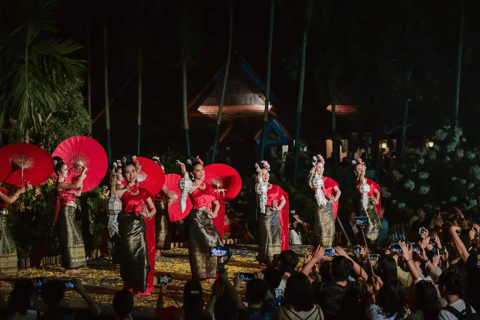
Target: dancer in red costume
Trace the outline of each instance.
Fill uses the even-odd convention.
[[[123,175],[127,182],[126,186],[116,191],[117,181],[114,173],[111,177],[111,192],[115,192],[117,196],[122,202],[122,211],[119,217],[119,236],[116,241],[116,249],[117,255],[120,265],[121,276],[124,280],[124,288],[138,294],[150,294],[153,290],[154,256],[153,257],[153,265],[151,256],[154,254],[155,246],[154,232],[152,237],[148,236],[147,225],[145,221],[152,222],[156,211],[155,207],[152,200],[152,194],[145,189],[138,186],[138,175],[141,170],[140,165],[135,157],[124,157],[122,160],[122,167]]]
[[[55,172],[58,176],[56,187],[57,193],[57,208],[54,220],[54,226],[58,218],[58,227],[60,234],[60,245],[62,260],[62,265],[65,269],[65,273],[80,273],[77,269],[86,266],[86,259],[84,241],[75,219],[76,203],[76,197],[81,195],[82,183],[86,176],[85,173],[87,168],[83,167],[80,175],[75,183],[70,183],[66,182],[68,175],[68,170],[67,166],[60,157],[54,157]]]
[[[257,260],[268,265],[272,262],[274,255],[279,254],[284,250],[288,250],[289,246],[289,209],[288,194],[277,185],[269,184],[269,173],[270,167],[267,161],[262,161],[255,164],[258,175],[255,189],[259,197],[260,210],[259,217],[260,224],[259,239],[259,252]]]
[[[338,210],[338,200],[341,194],[338,184],[333,179],[323,176],[324,170],[324,158],[320,155],[313,157],[313,165],[308,177],[309,185],[315,193],[315,197],[317,205],[314,216],[312,243],[315,252],[317,246],[320,245],[326,248],[331,248],[335,234],[335,222]]]
[[[8,206],[18,200],[20,196],[26,191],[25,187],[19,188],[15,193],[8,197],[8,191],[0,186],[0,286],[9,286],[9,283],[1,280],[2,279],[13,276],[17,273],[18,267],[17,252],[15,242],[7,223],[7,218],[9,213]],[[31,189],[31,185],[27,184],[27,188]]]
[[[180,202],[186,202],[186,196],[190,197],[193,207],[187,219],[189,257],[192,275],[193,280],[205,280],[210,281],[215,279],[217,266],[217,257],[209,257],[210,247],[220,246],[224,245],[222,237],[223,231],[224,216],[225,212],[221,202],[211,185],[204,182],[205,174],[203,163],[199,157],[186,160],[186,165],[178,161],[176,162],[181,168],[184,177],[181,183],[182,194]],[[185,208],[185,203],[181,203],[181,207]],[[193,182],[188,175],[192,177]]]
[[[356,184],[356,188],[360,195],[358,213],[359,211],[361,216],[367,216],[369,220],[369,224],[365,234],[365,237],[371,241],[376,242],[378,238],[381,227],[380,217],[381,213],[381,193],[380,186],[372,180],[368,178],[365,178],[366,166],[361,158],[352,161],[355,169],[355,173],[357,177]],[[359,241],[363,243],[363,240]]]

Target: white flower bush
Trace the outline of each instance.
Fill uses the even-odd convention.
[[[409,180],[404,184],[404,185],[406,189],[408,189],[412,191],[415,187],[415,183],[413,181]]]
[[[430,189],[430,187],[426,186],[421,186],[419,190],[419,193],[422,194],[427,194]]]
[[[427,172],[420,172],[419,175],[419,179],[423,179],[424,180],[428,178],[429,177],[429,173]]]
[[[428,203],[433,208],[447,209],[459,199],[476,199],[480,194],[480,164],[475,161],[480,158],[480,149],[468,144],[461,129],[446,125],[434,132],[432,139],[434,143],[432,148],[425,147],[412,150],[407,149],[402,157],[395,159],[394,166],[390,172],[391,179],[386,179],[388,188],[382,189],[386,203],[396,204],[397,211],[404,209],[407,202],[416,207],[424,207]],[[474,207],[480,204],[472,200],[469,206]]]
[[[390,198],[392,195],[388,190],[388,188],[383,186],[381,187],[382,197],[386,198]]]

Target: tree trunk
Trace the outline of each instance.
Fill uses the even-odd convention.
[[[409,88],[409,84],[412,72],[412,71],[411,67],[407,72],[406,90],[405,107],[405,108],[402,125],[402,135],[400,152],[400,156],[403,156],[405,150],[406,142],[406,133],[407,125],[408,113],[410,97],[409,92],[410,92]]]
[[[188,111],[187,89],[187,66],[186,61],[183,62],[182,73],[183,73],[182,80],[182,85],[183,107],[183,112],[185,136],[186,148],[187,156],[190,157],[190,145],[189,132]]]
[[[140,156],[141,142],[141,123],[142,101],[142,84],[143,70],[142,57],[142,53],[141,49],[139,49],[138,56],[138,117],[137,121],[138,125],[138,129],[137,138],[138,138],[137,145],[137,156]]]
[[[217,121],[215,133],[215,138],[213,148],[212,163],[216,162],[215,161],[217,150],[221,120],[222,113],[225,96],[226,92],[227,82],[229,71],[231,59],[232,44],[233,32],[233,14],[234,4],[233,0],[232,0],[230,4],[230,15],[229,36],[228,53],[223,85],[221,99],[219,108]]]
[[[271,0],[270,13],[269,38],[268,47],[267,67],[266,90],[266,95],[264,116],[261,145],[261,151],[260,160],[264,160],[264,153],[267,134],[267,127],[269,107],[270,98],[271,82],[271,73],[272,51],[273,42],[274,12],[274,6],[275,0]]]
[[[91,120],[90,127],[90,135],[92,135],[93,124],[92,117],[92,113],[91,92],[91,33],[92,23],[90,19],[87,23],[87,77],[87,102],[88,112]]]
[[[337,169],[339,161],[338,157],[338,153],[339,149],[336,131],[336,98],[335,94],[333,94],[332,103],[331,102],[332,108],[332,144],[333,154],[332,152],[333,166],[334,170],[336,170]]]
[[[306,28],[303,34],[302,48],[302,52],[301,69],[300,76],[299,91],[297,105],[297,120],[296,133],[295,144],[294,167],[294,184],[296,187],[297,181],[298,162],[300,147],[300,136],[301,118],[303,98],[304,89],[305,71],[306,49],[307,37],[307,33]]]
[[[104,74],[105,96],[105,109],[106,119],[107,141],[107,148],[108,162],[110,163],[112,158],[111,157],[111,151],[110,128],[110,111],[109,106],[108,83],[108,65],[107,30],[107,17],[105,14],[103,27],[104,57]]]
[[[460,20],[459,37],[458,55],[457,68],[457,81],[456,85],[455,108],[455,127],[459,127],[459,108],[460,90],[461,68],[462,57],[463,43],[463,36],[464,14],[464,5],[465,1],[461,0]]]

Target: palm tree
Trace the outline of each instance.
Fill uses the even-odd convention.
[[[143,94],[142,87],[143,66],[142,61],[142,52],[143,51],[139,50],[138,55],[138,117],[137,121],[138,125],[137,155],[139,156],[140,154],[141,142],[141,121],[142,101],[142,92]]]
[[[108,83],[108,57],[107,34],[107,16],[105,13],[103,24],[103,31],[104,53],[104,78],[105,100],[105,109],[106,119],[107,141],[107,150],[108,162],[110,163],[112,158],[111,155],[111,150],[110,127],[110,110],[109,106]]]
[[[187,156],[190,156],[190,139],[189,134],[188,111],[187,78],[187,69],[189,65],[193,65],[196,61],[198,57],[200,49],[203,43],[203,27],[202,22],[201,9],[195,1],[189,0],[182,0],[177,2],[178,4],[178,13],[177,26],[180,47],[179,50],[179,63],[182,68],[182,95],[183,117],[183,122]]]
[[[231,0],[230,5],[230,13],[229,36],[229,40],[228,47],[227,60],[223,85],[221,98],[219,108],[216,126],[215,135],[214,145],[213,146],[212,162],[214,164],[217,151],[217,147],[219,138],[220,127],[223,107],[226,91],[228,77],[230,66],[232,52],[233,24],[233,18],[234,2],[235,1]]]
[[[455,101],[455,127],[458,127],[459,123],[458,116],[459,109],[460,91],[461,68],[462,60],[463,38],[464,13],[464,10],[465,0],[461,0],[460,20],[459,37],[458,57],[457,66],[456,92]]]
[[[51,17],[53,13],[51,0],[39,3],[38,9],[33,18],[25,24],[13,31],[5,32],[0,38],[0,52],[2,52],[2,58],[0,62],[0,120],[0,128],[5,129],[8,125],[7,120],[11,121],[14,130],[22,135],[28,141],[29,132],[35,132],[41,129],[48,116],[60,108],[59,101],[55,97],[57,91],[62,85],[70,83],[81,78],[85,68],[83,60],[69,58],[68,55],[78,50],[82,47],[72,40],[60,41],[56,36],[57,30]]]
[[[268,118],[269,106],[270,101],[271,79],[271,69],[272,55],[273,37],[274,15],[274,10],[275,0],[270,0],[270,15],[269,32],[267,64],[266,90],[266,93],[264,117],[262,135],[261,151],[260,160],[264,160],[264,153],[266,138],[266,134]]]

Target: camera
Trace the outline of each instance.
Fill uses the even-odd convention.
[[[446,247],[441,247],[439,250],[439,254],[442,255],[446,252]]]
[[[414,245],[412,246],[413,252],[418,252],[420,247],[419,245]]]
[[[170,283],[172,282],[172,278],[171,274],[167,274],[167,275],[158,276],[157,280],[158,284],[163,284]]]
[[[241,279],[245,281],[249,281],[254,279],[255,277],[253,273],[241,273],[239,274]]]
[[[369,257],[370,260],[378,260],[380,256],[379,254],[370,254]]]
[[[325,249],[325,253],[324,255],[328,257],[333,257],[335,252],[335,249],[333,248],[328,248],[330,249]]]
[[[392,244],[391,247],[392,252],[402,252],[402,251],[401,247],[397,244]]]
[[[423,227],[419,229],[419,235],[422,235],[426,233],[426,229],[427,228]]]
[[[275,289],[275,299],[278,305],[281,306],[282,304],[283,294],[283,290],[281,289]]]
[[[38,292],[41,292],[41,288],[42,288],[45,282],[44,278],[42,277],[37,277],[36,280],[36,285]]]
[[[368,226],[368,217],[366,216],[357,216],[359,217],[354,217],[354,222],[355,226]]]
[[[69,280],[63,280],[64,283],[66,288],[74,288],[75,286],[73,281]]]
[[[218,257],[227,256],[229,255],[229,251],[228,247],[210,247],[210,256],[213,257]]]
[[[360,254],[361,250],[361,248],[359,247],[355,248],[353,250],[353,255],[357,255]]]
[[[437,241],[438,238],[436,237],[430,237],[429,244],[431,245],[435,245]]]

